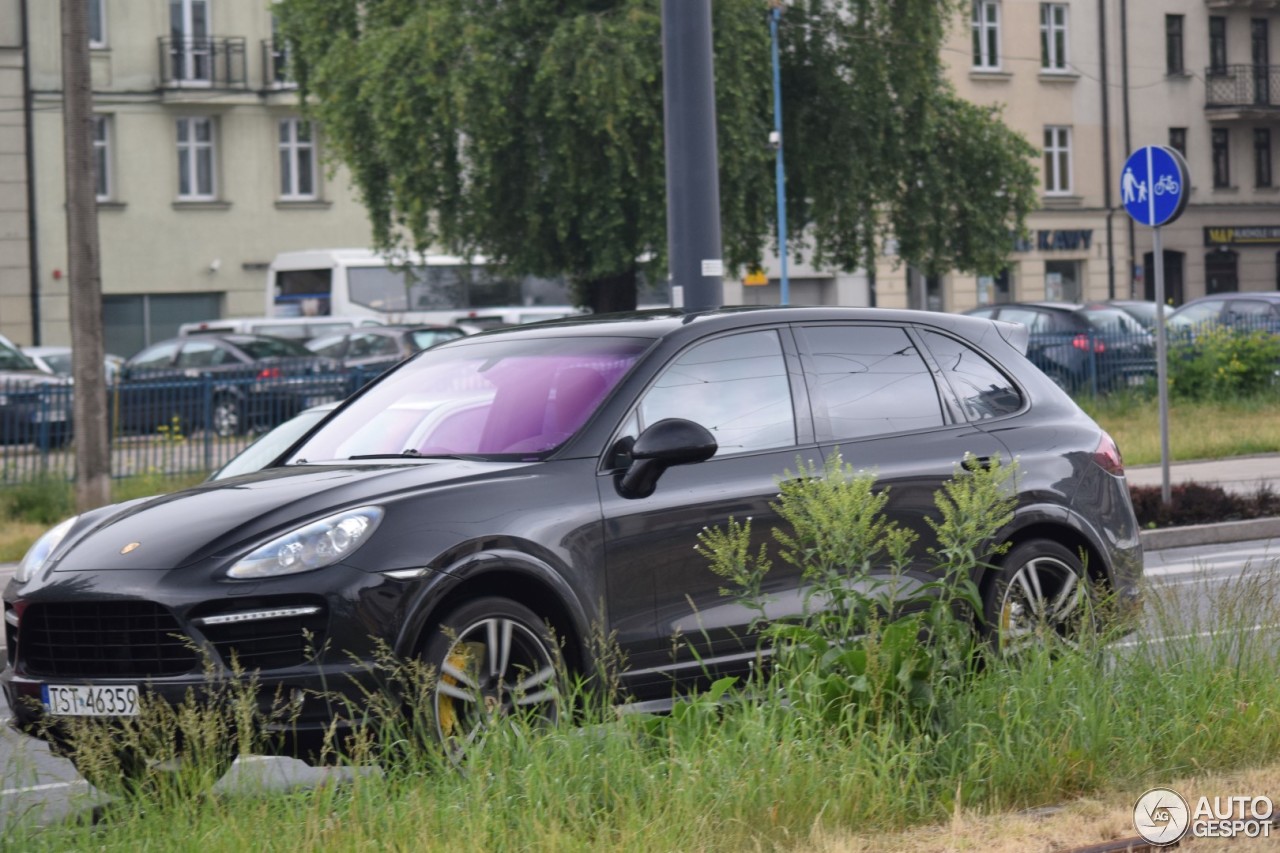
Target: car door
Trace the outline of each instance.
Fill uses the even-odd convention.
[[[719,593],[725,583],[695,550],[700,530],[726,524],[730,519],[751,520],[755,543],[767,543],[776,517],[770,505],[778,493],[778,479],[801,463],[820,463],[820,454],[813,442],[808,406],[791,335],[783,326],[727,334],[693,344],[670,361],[642,395],[616,438],[624,445],[652,423],[671,416],[693,420],[710,430],[719,445],[716,455],[704,463],[668,468],[650,497],[629,500],[618,493],[612,475],[599,477],[611,611],[628,616],[610,619],[620,644],[631,650],[626,685],[637,697],[670,695],[676,683],[688,685],[724,673],[746,673],[755,659],[756,643],[750,627],[754,611]],[[778,565],[769,578],[768,593],[786,593],[798,584]],[[606,461],[606,475],[625,467],[625,461]]]
[[[877,489],[889,490],[884,512],[890,520],[913,531],[918,538],[903,590],[906,595],[936,576],[925,549],[937,543],[927,519],[937,517],[935,495],[944,483],[954,477],[967,452],[981,462],[1009,457],[1005,445],[976,424],[983,411],[1013,412],[1022,406],[1019,398],[1002,389],[976,387],[963,407],[943,377],[944,370],[921,343],[921,332],[909,326],[854,323],[817,323],[798,326],[796,337],[809,386],[815,432],[825,458],[838,456],[856,471],[874,474]],[[887,578],[888,566],[872,566],[872,575]],[[955,340],[939,332],[933,333],[943,342]]]
[[[166,423],[175,412],[171,407],[172,400],[167,388],[173,384],[175,373],[174,361],[179,348],[179,341],[169,341],[156,344],[142,351],[129,360],[123,373],[123,380],[116,386],[112,399],[113,427],[120,430],[149,432]]]

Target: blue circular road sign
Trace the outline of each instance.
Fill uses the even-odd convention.
[[[1174,149],[1163,146],[1146,146],[1133,152],[1126,161],[1121,176],[1121,197],[1128,214],[1140,224],[1156,227],[1172,222],[1179,217],[1185,208],[1190,189],[1188,171],[1182,156]]]

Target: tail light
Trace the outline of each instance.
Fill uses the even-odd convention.
[[[256,378],[260,380],[269,379],[273,379],[281,377],[282,373],[279,367],[270,367],[266,368],[263,368],[258,374]]]
[[[1100,339],[1083,334],[1079,334],[1074,337],[1072,341],[1073,347],[1088,353],[1091,349],[1094,354],[1100,354],[1105,352],[1106,348],[1105,342]]]
[[[1118,476],[1124,476],[1124,466],[1120,450],[1109,434],[1104,431],[1093,454],[1093,461],[1110,474]]]

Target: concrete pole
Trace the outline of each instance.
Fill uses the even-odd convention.
[[[64,140],[71,336],[73,343],[73,418],[76,468],[76,506],[80,512],[110,503],[110,461],[108,440],[99,248],[93,154],[93,113],[88,20],[88,4],[81,0],[61,0]]]
[[[725,272],[722,256],[711,19],[711,0],[662,0],[662,19],[665,135],[669,261],[673,305],[695,311],[718,307],[723,303],[723,277]]]

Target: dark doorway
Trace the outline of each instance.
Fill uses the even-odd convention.
[[[1238,253],[1230,250],[1217,250],[1206,253],[1205,266],[1206,295],[1238,291]]]
[[[1184,292],[1184,253],[1165,249],[1163,253],[1164,273],[1164,292],[1166,303],[1176,306],[1180,305],[1185,301]],[[1154,253],[1149,252],[1144,255],[1144,298],[1150,301],[1155,301],[1155,280]]]
[[[1269,79],[1270,73],[1269,50],[1269,19],[1251,19],[1251,39],[1252,57],[1254,69],[1254,103],[1262,105],[1269,104]]]

